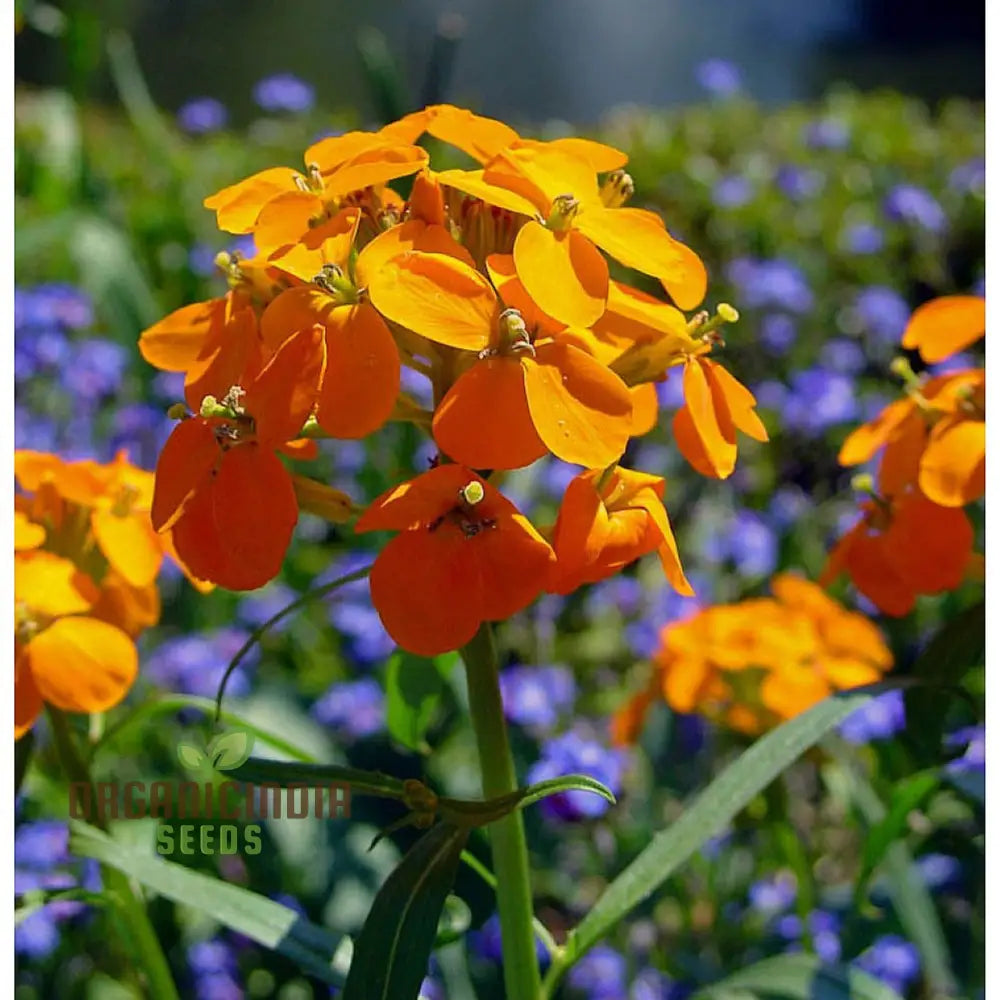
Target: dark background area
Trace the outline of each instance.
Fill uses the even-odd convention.
[[[447,98],[496,116],[531,122],[554,118],[588,124],[623,103],[666,108],[690,102],[700,94],[693,70],[708,57],[724,58],[740,67],[746,91],[767,104],[815,98],[835,82],[845,81],[863,89],[889,87],[933,101],[948,96],[983,97],[985,11],[981,0],[954,0],[946,5],[923,0],[627,0],[374,0],[363,3],[322,0],[111,0],[95,3],[66,1],[42,6],[42,23],[68,13],[69,46],[28,25],[16,38],[16,78],[25,83],[67,86],[79,95],[113,100],[101,42],[113,28],[130,32],[156,104],[171,110],[198,96],[219,97],[237,126],[255,115],[250,93],[255,80],[288,70],[316,86],[319,106],[359,108],[363,117],[382,114],[363,71],[366,64],[392,61],[406,102]]]

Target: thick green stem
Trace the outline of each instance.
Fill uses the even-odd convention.
[[[533,911],[526,842],[521,812],[515,811],[489,826],[501,932],[506,1000],[537,1000],[541,989],[533,925]],[[484,623],[474,638],[461,652],[467,675],[471,716],[479,753],[484,797],[489,798],[514,791],[517,784],[500,694],[497,656],[491,625]]]
[[[143,901],[137,897],[126,875],[111,866],[101,866],[102,884],[121,909],[122,929],[127,936],[133,955],[139,959],[146,975],[149,996],[162,1000],[180,1000],[168,963],[146,912]],[[88,767],[78,749],[67,718],[63,712],[49,705],[47,709],[60,762],[69,782],[94,785]],[[96,825],[107,828],[103,818],[98,815]],[[99,797],[92,792],[90,801],[99,801]]]

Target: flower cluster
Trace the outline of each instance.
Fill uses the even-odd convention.
[[[857,589],[885,613],[900,617],[912,610],[917,596],[956,589],[974,566],[974,531],[964,507],[982,497],[985,489],[985,369],[968,367],[929,376],[917,376],[907,360],[901,357],[892,366],[905,380],[905,397],[889,404],[874,419],[851,432],[838,453],[843,466],[861,465],[881,451],[876,478],[861,476],[854,481],[866,494],[859,521],[835,544],[821,579],[828,583],[846,571]],[[917,308],[903,334],[901,347],[917,351],[925,365],[941,364],[980,339],[985,333],[985,299],[973,296],[944,296]]]
[[[15,732],[18,737],[31,728],[45,702],[68,712],[101,712],[115,705],[125,696],[136,676],[139,661],[133,639],[159,619],[160,603],[155,581],[165,554],[172,552],[170,534],[157,535],[149,519],[153,493],[153,474],[132,466],[122,454],[106,466],[87,460],[67,462],[52,454],[22,450],[15,452],[15,476],[20,489],[15,498]]]
[[[180,419],[159,458],[151,516],[156,530],[172,532],[177,550],[195,574],[234,591],[258,588],[279,573],[300,509],[347,522],[358,510],[348,497],[326,484],[290,474],[282,459],[315,456],[316,438],[362,439],[394,420],[412,423],[431,434],[437,451],[430,470],[383,493],[363,512],[355,530],[397,532],[378,557],[371,574],[372,601],[395,642],[429,656],[468,642],[482,622],[506,619],[545,592],[562,594],[612,575],[644,554],[657,552],[669,582],[679,593],[690,593],[663,500],[664,479],[618,466],[631,440],[657,425],[657,384],[671,375],[682,383],[684,399],[671,424],[677,448],[698,473],[723,480],[735,470],[738,432],[766,441],[753,395],[710,355],[737,312],[728,306],[686,317],[704,298],[707,274],[697,255],[670,234],[657,214],[625,204],[634,192],[624,152],[593,141],[570,137],[543,143],[521,137],[504,123],[438,104],[373,132],[352,132],[321,139],[306,151],[304,171],[274,166],[206,198],[222,231],[253,237],[256,256],[219,255],[230,286],[225,296],[179,309],[141,334],[140,348],[147,361],[162,370],[184,373],[185,401],[171,411]],[[568,483],[555,525],[540,530],[496,489],[502,475],[550,455],[584,469]],[[431,170],[428,152],[416,142],[427,137],[456,148],[479,164],[475,169]],[[661,299],[610,278],[608,257],[659,282]]]
[[[677,712],[700,714],[739,731],[753,735],[796,715],[835,691],[875,682],[892,666],[892,655],[877,628],[863,615],[845,609],[814,583],[792,574],[780,574],[771,580],[772,597],[753,598],[734,604],[712,606],[663,629],[650,686],[620,710],[615,719],[615,738],[621,744],[636,739],[648,705],[659,695]]]

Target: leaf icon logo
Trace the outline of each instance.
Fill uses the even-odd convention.
[[[244,731],[232,731],[219,736],[210,743],[208,749],[208,755],[212,766],[219,770],[232,770],[245,763],[249,757],[253,747],[254,739],[253,735]]]
[[[177,747],[177,755],[179,760],[183,767],[190,770],[197,770],[203,767],[207,759],[205,753],[200,749],[192,744],[180,743]]]

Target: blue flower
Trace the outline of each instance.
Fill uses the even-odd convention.
[[[863,349],[855,342],[844,338],[832,338],[824,343],[819,356],[819,363],[830,370],[856,376],[865,369],[867,362]]]
[[[187,953],[188,964],[194,981],[194,1000],[241,1000],[245,995],[238,981],[238,968],[236,958],[231,945],[218,938],[195,943],[188,948]]]
[[[633,979],[628,994],[629,1000],[679,1000],[683,993],[683,988],[659,971],[652,968],[646,968],[639,971]]]
[[[977,157],[955,167],[949,175],[948,186],[952,189],[961,193],[974,194],[981,197],[985,191],[986,176],[985,169],[985,160],[981,157]]]
[[[428,408],[432,407],[433,397],[433,388],[428,377],[405,365],[400,369],[400,387],[419,404]]]
[[[759,261],[749,258],[736,258],[727,266],[727,278],[739,289],[741,305],[750,308],[778,307],[796,313],[810,312],[814,302],[814,296],[801,270],[789,261],[777,259]]]
[[[789,483],[778,488],[771,497],[767,513],[773,525],[779,530],[787,530],[797,523],[812,507],[812,502],[800,487]]]
[[[627,965],[625,957],[607,944],[598,944],[580,959],[571,969],[567,976],[567,981],[571,988],[585,995],[590,1000],[619,1000],[626,995]]]
[[[979,364],[972,355],[964,352],[960,352],[949,357],[931,366],[929,370],[931,375],[934,376],[979,367]]]
[[[843,374],[818,367],[797,371],[792,378],[791,393],[783,408],[786,423],[791,427],[809,434],[817,434],[832,426],[856,421],[859,414],[859,406],[853,381]]]
[[[919,974],[921,966],[919,951],[913,944],[897,935],[889,934],[878,938],[871,946],[854,960],[854,964],[876,978],[882,981],[902,995],[906,993],[909,987]]]
[[[891,190],[883,203],[883,209],[888,219],[916,226],[932,233],[940,233],[946,228],[947,220],[943,209],[934,197],[923,188],[909,184],[901,184]]]
[[[797,894],[797,881],[791,873],[781,872],[752,883],[748,890],[749,905],[754,909],[766,915],[776,914],[787,910],[794,904]]]
[[[749,510],[741,509],[734,515],[728,531],[728,545],[729,553],[739,573],[747,577],[756,577],[769,576],[777,566],[778,556],[778,539],[769,525],[758,513]]]
[[[664,380],[656,383],[655,386],[660,407],[668,409],[675,409],[684,404],[683,381],[680,369],[675,369],[673,374],[668,374]]]
[[[794,201],[800,201],[808,199],[818,194],[823,188],[825,181],[823,174],[816,170],[788,164],[780,166],[775,175],[775,183],[781,192]]]
[[[96,338],[91,338],[75,342],[72,360],[61,371],[61,380],[64,387],[74,395],[79,402],[90,402],[119,391],[128,362],[128,355],[123,345]]]
[[[74,286],[63,283],[43,283],[28,289],[15,289],[14,322],[16,330],[29,327],[80,329],[91,326],[94,320],[92,303],[88,295]]]
[[[906,728],[906,722],[904,698],[902,690],[892,690],[873,699],[847,717],[840,725],[839,732],[842,738],[853,744],[862,744],[872,741],[889,739]]]
[[[41,820],[34,822],[24,823],[16,828],[14,836],[14,863],[17,868],[39,871],[49,871],[57,866],[70,862],[71,858],[68,848],[69,831],[66,823],[52,820]]]
[[[877,253],[883,249],[885,242],[884,232],[879,227],[867,222],[859,222],[846,227],[840,236],[840,244],[843,249],[850,253],[858,255],[869,255]]]
[[[500,677],[500,686],[505,714],[512,721],[524,726],[536,727],[543,730],[552,728],[562,714],[572,708],[576,694],[576,687],[572,672],[565,667],[557,665],[543,666],[531,666],[515,665],[503,670]]]
[[[747,178],[738,174],[731,174],[720,179],[713,188],[712,197],[713,202],[720,208],[738,208],[748,203],[753,198],[753,187]]]
[[[616,795],[621,791],[627,757],[624,751],[607,747],[578,727],[543,743],[540,759],[529,770],[527,777],[529,784],[560,777],[572,773],[588,774],[604,784]],[[602,816],[611,805],[603,798],[593,793],[574,790],[544,798],[539,805],[542,811],[552,819],[577,820]]]
[[[217,99],[210,97],[200,97],[192,100],[184,104],[177,112],[177,121],[180,128],[192,134],[207,134],[224,128],[228,120],[228,115],[225,106]]]
[[[985,727],[980,725],[963,728],[951,734],[946,739],[946,745],[952,747],[965,746],[963,754],[946,765],[946,771],[952,774],[975,773],[981,773],[985,771]]]
[[[794,343],[797,335],[797,327],[794,319],[786,314],[778,313],[768,313],[761,318],[759,332],[760,340],[768,350],[777,355],[784,355]]]
[[[625,617],[633,617],[639,612],[644,592],[642,584],[636,577],[623,574],[618,574],[593,584],[589,589],[586,596],[586,603],[590,614],[597,614],[605,607],[615,607]]]
[[[60,934],[57,921],[50,911],[52,907],[46,906],[28,916],[14,927],[14,952],[35,960],[42,960],[55,951],[59,944]]]
[[[822,910],[814,910],[808,916],[808,926],[814,948],[819,958],[824,962],[831,963],[837,962],[840,958],[842,949],[840,937],[841,920],[836,914]]]
[[[927,888],[933,891],[955,888],[962,881],[962,865],[958,859],[950,855],[932,852],[922,856],[916,860],[915,866],[920,877]]]
[[[152,384],[153,392],[163,402],[171,404],[184,399],[184,388],[185,376],[183,372],[159,372],[153,377]]]
[[[364,677],[354,681],[336,683],[313,705],[311,713],[320,723],[352,738],[362,738],[381,731],[385,725],[385,702],[383,690],[374,678]]]
[[[854,302],[854,308],[863,332],[887,345],[897,346],[909,319],[911,310],[905,299],[895,290],[886,286],[868,286],[857,295]]]
[[[742,87],[741,73],[738,67],[732,62],[719,58],[710,58],[700,63],[695,70],[695,78],[698,84],[712,97],[721,98],[729,97],[739,92]]]
[[[243,624],[251,628],[259,627],[294,601],[299,595],[289,587],[279,581],[273,581],[265,587],[241,598],[237,611],[237,618]],[[271,631],[279,632],[287,628],[293,621],[293,614],[288,616],[271,627]]]
[[[222,677],[231,659],[249,636],[245,631],[233,628],[225,628],[211,632],[173,637],[161,642],[148,656],[144,665],[144,672],[149,679],[168,690],[214,698]],[[250,686],[247,673],[259,658],[259,649],[255,647],[241,662],[227,682],[227,695],[238,697],[247,694]]]
[[[824,118],[810,123],[805,132],[805,142],[810,148],[817,149],[842,150],[850,143],[850,133],[848,125],[841,120],[834,118]]]
[[[315,103],[315,91],[312,86],[290,73],[279,73],[260,80],[253,89],[253,97],[258,106],[268,112],[283,112],[298,113],[308,111]]]
[[[487,919],[479,929],[471,931],[468,937],[470,946],[473,952],[484,960],[498,964],[502,962],[501,930],[498,916],[494,914]],[[543,942],[535,936],[536,955],[541,966],[545,967],[549,961],[549,955]]]

